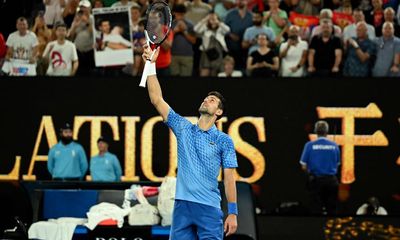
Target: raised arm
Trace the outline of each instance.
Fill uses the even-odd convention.
[[[155,73],[155,62],[157,59],[160,50],[161,49],[157,48],[152,59],[152,69],[154,69],[153,73],[148,76],[147,81],[147,87],[149,95],[151,102],[154,106],[165,122],[167,119],[170,106],[164,101],[162,94],[162,91],[157,77]],[[152,52],[151,48],[146,45],[144,45],[143,50],[144,48],[144,52],[142,56],[144,61],[148,61],[146,60],[151,58],[149,57],[151,56],[153,51]]]

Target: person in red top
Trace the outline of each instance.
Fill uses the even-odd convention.
[[[160,52],[158,57],[156,63],[157,74],[161,76],[169,76],[170,74],[170,69],[169,67],[171,63],[171,49],[174,37],[173,33],[171,30],[166,40],[161,44],[160,48]]]
[[[7,49],[5,40],[3,35],[2,34],[1,32],[0,35],[0,67],[2,64],[2,60],[4,59],[7,52]]]

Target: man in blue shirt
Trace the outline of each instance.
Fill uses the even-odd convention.
[[[83,147],[79,143],[72,141],[72,129],[71,125],[67,123],[61,128],[60,133],[61,141],[52,147],[49,152],[47,165],[48,169],[54,180],[82,180],[88,168],[88,164],[86,156]]]
[[[340,164],[340,151],[338,145],[334,142],[326,138],[329,131],[329,124],[325,121],[318,121],[315,125],[314,131],[318,136],[317,140],[306,142],[301,158],[300,163],[304,171],[308,172],[309,176],[309,180],[308,185],[312,202],[311,209],[314,214],[319,214],[323,213],[334,214],[336,213],[336,206],[338,190],[338,180],[336,176],[338,168]]]
[[[197,124],[193,124],[178,114],[164,101],[159,83],[156,75],[155,64],[159,51],[158,47],[153,57],[147,81],[148,92],[152,103],[162,117],[167,126],[171,128],[177,138],[178,148],[178,164],[176,194],[170,240],[218,239],[222,240],[224,231],[227,235],[235,234],[237,227],[237,221],[236,186],[234,176],[234,170],[237,166],[237,160],[232,139],[226,134],[218,130],[215,125],[215,121],[221,117],[224,112],[224,98],[219,92],[210,92],[201,104],[199,109],[200,117]],[[221,198],[218,186],[218,177],[221,166],[223,170],[225,191],[228,204],[228,215],[223,225],[223,215],[220,204]],[[149,59],[153,51],[146,45],[144,49],[143,60]]]
[[[103,137],[100,137],[97,142],[99,151],[99,154],[91,158],[90,163],[90,171],[93,182],[94,181],[120,182],[121,178],[122,172],[119,160],[114,154],[108,152],[109,143],[110,142]]]

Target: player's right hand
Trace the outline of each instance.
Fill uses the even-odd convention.
[[[158,57],[160,49],[160,47],[158,47],[154,50],[153,50],[146,44],[144,44],[143,47],[143,52],[142,57],[144,61],[146,61],[150,60],[152,63],[156,61]],[[153,57],[152,55],[153,53],[154,51],[154,53]],[[152,56],[152,58],[150,57]]]

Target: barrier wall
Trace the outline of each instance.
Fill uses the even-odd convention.
[[[305,185],[306,178],[298,163],[304,144],[315,136],[309,135],[316,120],[325,118],[331,126],[330,137],[341,145],[342,154],[340,203],[340,214],[351,215],[371,195],[377,196],[391,215],[399,215],[400,139],[398,79],[217,79],[187,78],[177,79],[167,78],[161,80],[165,99],[175,111],[195,122],[198,115],[197,110],[206,94],[212,90],[221,91],[228,101],[227,114],[216,126],[231,135],[234,141],[239,161],[238,180],[252,183],[257,204],[265,213],[275,214],[278,206],[283,202],[297,202],[307,208],[308,197]],[[0,128],[2,135],[0,139],[0,177],[4,182],[12,179],[27,180],[50,180],[46,165],[48,148],[57,142],[59,127],[66,121],[74,123],[74,136],[84,147],[88,156],[96,154],[96,140],[101,134],[115,139],[109,150],[118,156],[124,171],[124,181],[161,181],[163,176],[176,174],[176,141],[159,117],[149,101],[146,89],[138,87],[138,78],[2,78],[0,82],[1,121]]]

